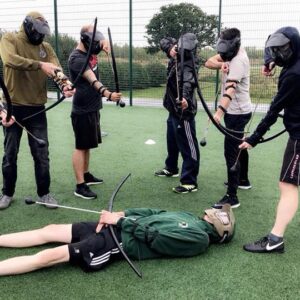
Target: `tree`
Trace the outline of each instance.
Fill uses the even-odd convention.
[[[199,47],[210,46],[215,44],[217,35],[218,17],[215,15],[209,15],[205,13],[196,5],[188,3],[181,3],[177,5],[172,4],[161,7],[159,13],[155,14],[148,24],[146,26],[147,39],[149,44],[148,51],[152,53],[159,51],[159,41],[164,37],[169,36],[178,39],[180,35],[187,32],[191,32],[195,34],[199,42]]]

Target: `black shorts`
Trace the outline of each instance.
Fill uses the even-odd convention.
[[[75,114],[71,114],[72,124],[75,137],[75,148],[80,150],[84,150],[98,147],[98,145],[102,142],[101,138],[100,121],[100,115],[99,111],[95,111],[97,112],[92,112],[84,114],[79,115]]]
[[[109,228],[102,229],[100,233],[96,234],[95,232],[98,222],[82,222],[72,224],[72,239],[71,244],[68,245],[70,258],[70,264],[80,266],[84,271],[88,272],[93,271],[97,271],[103,269],[107,265],[114,261],[119,260],[123,257],[116,245],[111,235]],[[120,231],[115,229],[116,235],[121,245],[121,236]]]
[[[293,140],[289,138],[284,155],[282,167],[280,177],[280,181],[292,184],[299,186],[300,178],[300,173],[299,175],[300,169],[300,140]]]

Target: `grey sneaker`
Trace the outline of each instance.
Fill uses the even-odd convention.
[[[50,194],[47,194],[41,197],[39,197],[39,202],[45,203],[45,206],[48,208],[53,208],[51,209],[57,208],[57,204],[58,204],[57,200]]]
[[[1,195],[0,198],[0,209],[5,209],[9,207],[12,201],[12,197],[5,195]]]

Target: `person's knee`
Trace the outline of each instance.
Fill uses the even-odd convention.
[[[35,257],[35,264],[37,269],[51,266],[58,263],[65,262],[68,260],[68,256],[66,252],[60,247],[56,247],[56,248],[44,250],[34,255]]]
[[[57,260],[57,256],[54,250],[55,249],[47,249],[35,254],[35,263],[37,268],[41,268],[45,267],[50,266]]]
[[[53,235],[54,237],[56,233],[57,235],[58,229],[58,225],[54,224],[50,224],[45,226],[39,230],[40,237],[43,242],[46,243],[53,241]]]

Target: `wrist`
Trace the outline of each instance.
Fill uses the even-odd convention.
[[[107,98],[110,102],[111,100],[111,99],[113,92],[109,92],[109,94]]]

